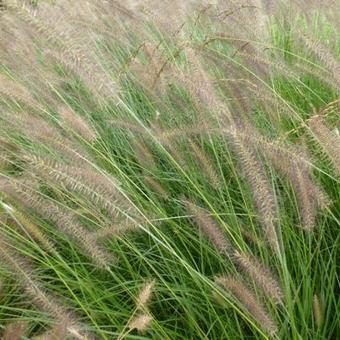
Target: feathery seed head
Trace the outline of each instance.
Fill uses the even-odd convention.
[[[86,120],[75,113],[71,108],[67,107],[63,107],[58,110],[59,114],[65,123],[68,127],[69,128],[75,131],[89,142],[92,142],[96,140],[96,134],[92,128]]]
[[[200,208],[188,200],[184,200],[185,207],[196,223],[201,232],[205,234],[205,235],[211,243],[216,249],[219,252],[223,255],[228,257],[230,253],[231,247],[229,242],[214,220],[201,208]]]
[[[137,302],[136,303],[137,309],[146,309],[152,297],[154,290],[155,284],[155,280],[152,280],[144,285],[143,289],[140,292],[137,298]]]
[[[313,316],[316,324],[319,328],[323,325],[324,321],[324,308],[318,296],[318,295],[315,294],[313,297]]]
[[[271,272],[271,271],[262,264],[255,258],[247,255],[236,250],[233,256],[236,262],[250,277],[258,286],[262,288],[264,294],[274,302],[279,304],[283,303],[283,292],[278,281]]]
[[[67,337],[67,324],[56,323],[52,329],[48,330],[42,334],[34,338],[34,340],[59,340],[66,339]]]
[[[153,319],[149,314],[140,314],[131,320],[128,325],[129,329],[136,329],[139,333],[143,333],[149,328],[151,323]]]
[[[232,293],[232,294],[249,313],[258,323],[262,327],[273,337],[278,331],[276,323],[275,323],[259,301],[257,299],[255,295],[247,288],[245,284],[238,280],[234,278],[228,277],[216,277],[215,280],[216,283]]]
[[[169,194],[159,181],[150,176],[145,176],[143,177],[145,181],[150,187],[152,189],[156,192],[165,200],[166,200],[169,198]]]
[[[314,136],[324,151],[328,156],[332,163],[338,175],[340,175],[340,136],[332,133],[332,132],[326,125],[322,116],[318,115],[315,115],[311,118],[310,118],[308,123]]]
[[[13,322],[7,325],[6,324],[5,330],[2,337],[2,340],[20,340],[25,334],[27,330],[28,326],[27,322]]]
[[[268,179],[262,164],[261,164],[253,147],[248,137],[240,135],[236,132],[228,136],[230,141],[238,156],[242,169],[247,180],[250,185],[255,204],[259,212],[260,221],[261,221],[266,235],[269,242],[275,252],[280,253],[280,249],[277,230],[278,210],[274,193],[271,184]]]

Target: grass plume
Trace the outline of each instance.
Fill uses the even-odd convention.
[[[251,291],[240,281],[233,278],[227,277],[216,277],[215,282],[231,293],[250,314],[259,324],[264,329],[273,337],[278,330],[277,326],[267,313],[264,308]]]
[[[200,230],[204,235],[219,252],[225,256],[229,256],[230,254],[231,246],[229,242],[224,235],[213,218],[206,213],[203,209],[197,206],[193,203],[185,199],[184,203],[187,210],[190,215],[197,225]]]
[[[326,125],[323,118],[319,115],[314,115],[309,121],[309,126],[314,136],[324,151],[330,159],[337,173],[340,174],[340,163],[339,159],[340,147],[340,137],[332,132]]]
[[[235,262],[240,266],[259,287],[261,287],[265,295],[271,299],[274,303],[281,304],[283,303],[283,292],[279,282],[269,270],[255,258],[247,255],[243,253],[236,251],[234,255]]]

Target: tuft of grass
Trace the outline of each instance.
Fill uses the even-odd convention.
[[[76,2],[68,0],[45,1],[2,0],[0,6],[0,338],[66,339],[335,339],[340,332],[339,273],[337,263],[340,248],[339,121],[339,36],[335,2],[328,6],[308,1],[280,3],[253,0],[246,5],[235,2],[208,4],[203,0],[194,5],[190,2],[133,2],[125,6],[115,1]]]

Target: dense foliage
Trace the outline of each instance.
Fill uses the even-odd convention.
[[[200,339],[335,339],[340,332],[339,271],[340,184],[340,116],[339,7],[337,1],[291,1],[284,4],[273,1],[217,1],[213,4],[172,1],[133,1],[124,7],[119,1],[9,1],[0,1],[0,330],[4,339]]]

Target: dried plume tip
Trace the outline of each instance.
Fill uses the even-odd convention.
[[[241,129],[234,125],[223,127],[220,131],[222,133],[232,142],[236,138],[243,140],[246,145],[249,146],[253,145],[258,151],[266,156],[273,164],[276,168],[283,171],[286,176],[285,168],[293,161],[301,166],[310,168],[310,159],[305,151],[305,150],[296,147],[286,143],[283,143],[278,140],[274,140],[264,137],[254,129],[254,127],[248,124],[243,124]],[[280,164],[280,160],[284,162],[284,165]],[[219,132],[217,129],[216,132]]]
[[[16,82],[0,74],[0,94],[3,96],[7,97],[13,101],[25,104],[33,108],[37,108],[38,104],[26,88],[20,85]]]
[[[45,249],[52,253],[56,253],[54,245],[45,234],[37,224],[25,213],[14,207],[3,202],[0,202],[0,206],[6,207],[5,211],[7,216],[13,217],[16,225],[20,231],[24,230],[24,232],[29,234],[35,241],[37,241],[43,245]],[[12,199],[16,197],[15,189],[11,184],[9,180],[0,180],[0,189],[10,197],[13,198]]]
[[[185,206],[189,214],[190,214],[200,230],[208,239],[215,248],[219,252],[223,255],[229,257],[232,248],[229,242],[224,235],[213,218],[208,215],[202,208],[200,208],[188,200],[184,200]]]
[[[138,315],[134,318],[128,323],[128,328],[131,330],[136,329],[139,333],[143,333],[149,328],[151,323],[153,319],[151,315],[147,314],[142,314]]]
[[[167,63],[162,56],[157,50],[158,48],[149,42],[146,42],[139,48],[142,49],[148,62],[147,65],[141,63],[137,58],[133,58],[131,61],[130,71],[135,74],[140,82],[144,86],[152,93],[156,95],[162,95],[165,91],[165,83],[163,74],[166,70]]]
[[[281,304],[283,303],[283,294],[282,289],[278,281],[271,272],[271,271],[262,264],[255,258],[242,253],[237,251],[236,250],[233,256],[235,261],[249,276],[257,285],[261,287],[265,295],[273,301],[274,303]]]
[[[42,46],[45,54],[52,58],[81,77],[90,90],[100,98],[116,98],[117,94],[116,87],[109,76],[104,70],[102,66],[97,61],[95,56],[90,56],[92,51],[85,50],[69,35],[64,32],[59,31],[54,27],[45,21],[43,17],[39,17],[39,13],[35,13],[27,6],[22,2],[12,1],[9,6],[16,16],[26,23],[39,34],[38,35],[50,44]],[[51,50],[46,49],[46,46],[53,46]]]
[[[150,149],[145,141],[139,139],[137,140],[133,140],[131,144],[132,147],[138,160],[143,167],[150,170],[152,169],[156,169],[157,167],[154,157],[151,152]]]
[[[265,294],[269,297],[276,303],[282,303],[283,295],[280,285],[271,272],[255,259],[248,256],[237,251],[233,251],[231,246],[228,241],[212,219],[203,212],[204,211],[186,200],[187,209],[194,217],[194,219],[201,230],[203,231],[210,241],[220,253],[226,256],[232,255],[232,259],[262,288]]]
[[[216,95],[216,93],[213,81],[210,75],[208,75],[202,66],[200,61],[194,49],[190,48],[186,48],[185,52],[189,63],[190,69],[190,77],[185,77],[182,80],[191,93],[193,98],[200,98],[203,103],[211,110],[215,112],[218,116],[222,115],[223,116],[227,115],[228,119],[230,114],[227,108],[220,100]]]
[[[91,232],[87,231],[80,223],[74,214],[54,204],[43,198],[28,186],[19,181],[12,180],[1,184],[1,189],[12,198],[17,200],[25,207],[35,210],[44,217],[50,219],[62,231],[69,235],[77,241],[82,248],[92,259],[95,264],[100,268],[108,269],[115,260],[113,256],[105,251],[97,244],[96,239]]]
[[[318,208],[324,208],[328,203],[327,197],[323,193],[319,187],[313,181],[311,173],[312,171],[309,158],[305,151],[296,147],[274,141],[267,140],[259,135],[251,138],[251,140],[255,143],[260,151],[274,168],[290,181],[295,192],[302,222],[302,227],[307,231],[313,230],[315,225],[315,219]]]
[[[336,83],[337,87],[340,87],[340,77],[339,79],[340,71],[340,64],[327,47],[322,45],[320,41],[315,40],[305,34],[301,32],[299,32],[299,36],[301,37],[307,48],[315,54],[323,63],[333,76]]]
[[[78,164],[82,163],[82,166],[87,166],[85,159],[90,158],[87,152],[80,144],[61,135],[59,130],[57,128],[41,117],[21,111],[9,114],[2,114],[6,119],[6,126],[4,127],[9,133],[18,132],[25,135],[33,141],[48,149],[54,153],[57,152],[61,155]]]
[[[165,200],[166,200],[169,198],[169,194],[159,181],[150,176],[144,176],[143,178],[145,181],[150,187],[152,189],[157,193]]]
[[[71,334],[75,333],[79,335],[78,339],[87,339],[87,336],[83,334],[80,327],[77,322],[72,313],[67,310],[52,296],[44,291],[39,282],[35,281],[32,275],[33,270],[30,264],[13,251],[1,237],[0,239],[0,256],[2,261],[15,276],[16,276],[25,292],[32,300],[35,305],[50,315],[59,322],[67,325],[67,332]]]
[[[60,323],[56,323],[52,329],[45,331],[45,332],[38,336],[34,337],[34,340],[60,340],[67,339],[67,325],[65,324]]]
[[[270,244],[275,252],[280,253],[280,249],[276,227],[276,223],[278,220],[278,210],[274,193],[268,180],[264,169],[257,157],[255,152],[251,147],[251,143],[247,138],[240,136],[237,133],[228,137],[239,157],[242,169],[247,180],[250,185],[255,204],[259,212],[260,219],[264,228],[264,231]]]
[[[5,113],[1,115],[5,118],[7,123],[5,128],[12,132],[17,131],[27,136],[34,141],[40,142],[44,142],[48,140],[53,140],[58,139],[61,137],[57,129],[47,121],[37,115],[23,111],[17,111],[14,113],[12,112],[7,114]],[[64,137],[64,143],[66,140]]]
[[[142,289],[141,290],[137,298],[136,303],[136,308],[139,310],[146,310],[150,301],[152,298],[154,292],[155,284],[155,280],[153,280],[151,281],[146,283]]]
[[[59,114],[66,125],[68,127],[72,129],[88,141],[91,142],[95,141],[97,137],[95,132],[85,119],[76,114],[71,108],[67,107],[63,107],[58,110]]]
[[[171,144],[173,139],[174,140],[185,137],[186,139],[190,136],[201,135],[205,135],[211,133],[215,133],[220,130],[213,126],[207,126],[206,123],[202,125],[201,123],[192,123],[194,124],[189,124],[185,126],[182,126],[169,129],[157,129],[159,130],[154,129],[155,134],[160,142],[166,145]]]
[[[92,237],[98,241],[100,240],[104,240],[105,238],[120,235],[124,235],[125,233],[133,231],[138,230],[138,223],[133,223],[129,221],[125,222],[123,222],[104,227],[100,228],[95,231],[91,232]]]
[[[27,330],[28,326],[27,322],[20,321],[18,322],[13,322],[7,325],[6,325],[2,338],[2,340],[20,340],[25,334]]]
[[[241,234],[243,235],[245,239],[257,246],[257,247],[262,248],[266,245],[264,241],[260,238],[253,232],[248,230],[242,225],[238,226],[240,227]]]
[[[136,302],[136,307],[135,312],[137,312],[137,315],[132,317],[132,319],[128,322],[127,327],[131,330],[136,329],[139,333],[143,333],[149,328],[153,318],[150,314],[148,309],[148,305],[149,305],[153,295],[155,286],[155,280],[151,280],[153,281],[146,282],[142,289],[140,291],[137,297]]]
[[[220,185],[220,181],[221,183],[220,177],[216,171],[214,167],[212,159],[209,158],[207,154],[206,155],[195,142],[190,139],[189,138],[188,142],[194,154],[196,160],[200,166],[200,168],[205,174],[214,188],[217,189]]]
[[[86,54],[82,54],[80,58],[74,53],[70,50],[61,51],[53,50],[45,50],[45,55],[59,64],[67,70],[72,73],[80,77],[84,82],[88,88],[97,98],[100,101],[104,99],[113,99],[117,100],[117,92],[116,85],[112,82],[110,77],[94,62],[91,60],[95,58],[84,58]],[[81,62],[79,62],[81,57],[82,58]]]
[[[318,296],[318,295],[315,294],[313,297],[313,315],[315,322],[318,327],[320,327],[323,325],[324,319],[324,308]]]
[[[308,172],[297,165],[291,176],[291,181],[294,188],[302,222],[302,228],[308,232],[310,232],[314,229],[316,216],[319,203],[318,201],[318,197],[314,183],[310,180],[310,176]]]
[[[51,253],[56,253],[56,249],[55,249],[54,245],[39,227],[39,226],[34,223],[35,222],[30,219],[30,217],[23,213],[19,211],[15,210],[13,213],[16,219],[18,224],[24,228],[32,237],[34,239],[43,245],[47,251],[48,250]]]
[[[228,291],[230,291],[232,294],[248,312],[257,322],[269,335],[274,336],[278,331],[276,323],[272,319],[262,305],[257,299],[255,295],[245,286],[245,284],[238,280],[230,277],[215,277],[215,282],[220,285]]]
[[[134,206],[128,202],[119,190],[119,185],[115,180],[108,177],[100,172],[89,166],[77,167],[70,165],[61,164],[50,159],[34,155],[26,155],[25,159],[33,166],[33,170],[48,180],[52,180],[58,184],[62,183],[65,185],[71,190],[79,192],[96,204],[97,204],[106,209],[115,217],[120,213],[123,213],[128,211],[136,213]]]
[[[339,176],[340,174],[340,136],[332,133],[332,132],[326,125],[322,116],[314,115],[308,122],[312,132],[319,143],[332,162],[333,165]]]

